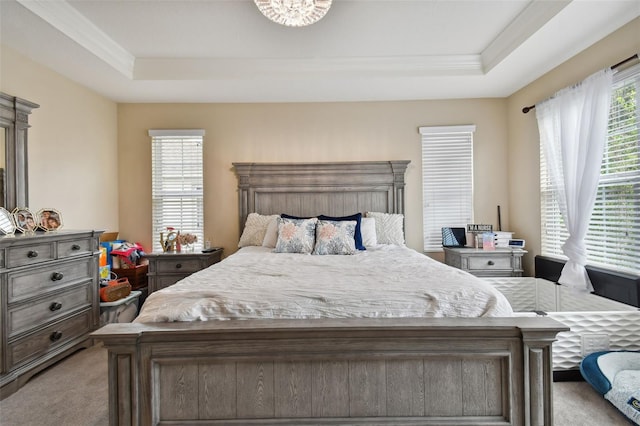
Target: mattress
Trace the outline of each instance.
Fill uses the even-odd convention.
[[[505,295],[511,304],[516,316],[546,315],[570,327],[569,331],[559,333],[553,345],[553,371],[577,370],[583,358],[593,352],[607,350],[640,350],[640,310],[635,307],[589,293],[578,292],[544,279],[529,277],[506,277],[504,278],[483,278]]]
[[[245,247],[217,264],[191,275],[171,286],[150,294],[135,322],[157,322],[275,318],[297,319],[328,318],[466,317],[510,316],[513,312],[507,299],[490,284],[466,272],[440,263],[404,246],[379,245],[353,255],[331,256],[276,253],[265,247]]]

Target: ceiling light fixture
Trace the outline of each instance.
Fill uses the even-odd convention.
[[[254,0],[256,5],[263,15],[272,21],[285,26],[297,27],[311,25],[324,17],[332,4],[332,0]]]

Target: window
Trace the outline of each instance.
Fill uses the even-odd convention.
[[[204,233],[203,228],[203,142],[204,130],[148,130],[152,140],[152,223],[153,251],[162,251],[159,238],[161,232],[167,233],[167,227],[172,227],[181,232],[194,234],[198,238],[194,248],[199,249],[203,246]]]
[[[473,221],[473,134],[475,130],[475,125],[461,126],[421,127],[422,161],[423,213],[423,229],[424,251],[442,251],[442,227],[464,227]]]
[[[596,199],[586,238],[587,258],[590,265],[634,273],[640,272],[640,263],[638,255],[640,251],[640,141],[639,137],[640,117],[639,103],[640,91],[640,64],[617,73],[614,77],[614,83],[609,121],[608,139],[603,158]],[[551,185],[544,157],[541,150],[541,240],[542,244],[541,251],[543,255],[565,258],[561,246],[568,237],[560,212],[554,189]]]

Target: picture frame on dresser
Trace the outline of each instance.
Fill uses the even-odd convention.
[[[37,223],[38,229],[41,229],[45,231],[55,231],[60,229],[63,227],[62,214],[57,209],[51,208],[42,208],[37,213]]]
[[[30,233],[34,232],[37,228],[37,221],[36,216],[29,208],[25,207],[18,207],[12,212],[13,216],[15,225],[17,230],[24,233]]]
[[[13,216],[9,211],[2,207],[0,207],[0,235],[14,235],[16,228]]]

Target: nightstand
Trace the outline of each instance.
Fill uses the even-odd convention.
[[[150,253],[145,255],[149,262],[148,267],[148,290],[149,294],[173,284],[191,274],[221,261],[223,250],[222,248],[218,248],[213,251],[208,253],[194,252],[186,252]]]
[[[519,249],[503,249],[487,250],[471,248],[444,248],[445,258],[446,264],[466,271],[474,275],[481,277],[521,277],[523,272],[522,265],[522,257],[527,251]]]

